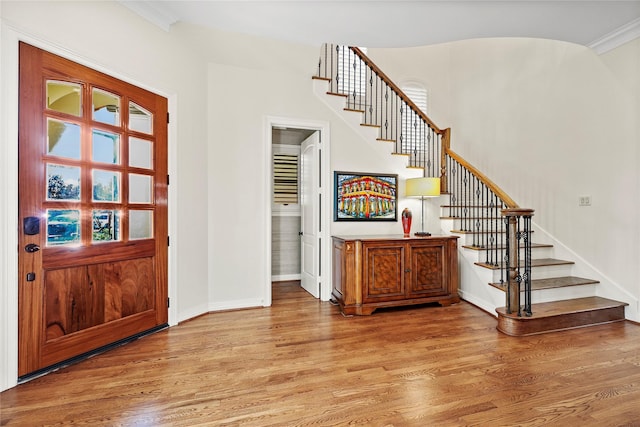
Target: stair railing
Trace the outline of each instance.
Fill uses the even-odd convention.
[[[380,132],[378,140],[394,142],[394,154],[409,156],[409,167],[424,169],[424,176],[438,177],[442,176],[444,155],[442,140],[445,131],[440,129],[390,80],[359,48],[325,43],[322,48],[316,78],[329,80],[329,93],[346,97],[346,110],[363,112],[363,125],[379,127]]]
[[[485,266],[500,270],[500,283],[507,283],[507,307],[519,307],[520,290],[525,292],[525,313],[530,314],[531,277],[530,270],[531,251],[530,230],[530,215],[516,231],[508,232],[512,219],[520,225],[520,218],[526,218],[516,203],[496,185],[478,170],[450,149],[450,129],[441,129],[358,48],[332,44],[323,44],[315,78],[329,81],[329,94],[344,96],[346,100],[345,110],[363,112],[363,125],[380,127],[378,140],[395,143],[394,154],[408,155],[408,167],[423,168],[425,177],[441,177],[441,193],[450,195],[449,217],[457,219],[461,225],[461,232],[473,233],[473,247],[484,251]],[[520,241],[529,242],[523,249],[525,253],[522,259],[530,261],[522,264],[524,271],[520,272],[520,249],[509,257],[509,248],[520,248]]]
[[[504,283],[507,277],[506,270],[502,268],[505,260],[506,236],[506,229],[502,213],[503,209],[518,208],[517,204],[505,193],[483,174],[473,166],[449,149],[446,153],[446,169],[447,183],[450,196],[450,204],[444,208],[449,210],[449,217],[457,220],[461,228],[453,231],[470,234],[471,240],[470,248],[484,252],[484,260],[480,263],[491,269],[501,268],[500,283]]]

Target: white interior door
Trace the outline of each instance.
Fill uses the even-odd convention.
[[[320,298],[320,287],[318,279],[319,261],[319,216],[318,212],[319,190],[318,168],[319,162],[319,132],[317,131],[301,143],[300,168],[301,190],[300,194],[301,214],[301,286],[316,298]]]

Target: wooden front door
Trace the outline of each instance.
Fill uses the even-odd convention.
[[[167,205],[167,100],[155,94],[21,42],[20,49],[19,167],[19,377],[24,376],[116,342],[167,324],[167,248],[168,244]]]

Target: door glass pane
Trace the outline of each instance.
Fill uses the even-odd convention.
[[[120,195],[119,191],[120,187],[120,172],[93,169],[93,201],[110,202],[120,202]]]
[[[152,143],[149,141],[133,137],[129,137],[129,166],[150,169],[152,168]]]
[[[49,209],[47,212],[47,246],[55,245],[76,244],[80,242],[80,228],[79,226],[80,210],[59,210]]]
[[[153,238],[153,220],[152,211],[148,210],[129,210],[129,239],[132,240],[149,238]]]
[[[117,134],[109,132],[97,130],[93,130],[92,135],[92,155],[93,161],[112,164],[120,164],[120,136]]]
[[[80,126],[76,124],[61,121],[49,118],[48,120],[47,141],[47,154],[74,159],[80,159]]]
[[[53,164],[47,164],[47,200],[80,200],[80,167],[76,167]]]
[[[46,108],[56,111],[77,116],[81,116],[82,112],[81,85],[72,83],[57,81],[47,81],[46,86]]]
[[[152,178],[151,176],[136,174],[129,174],[129,203],[152,203]]]
[[[120,225],[120,218],[119,211],[113,210],[93,210],[92,215],[92,240],[95,242],[103,242],[116,241],[120,240],[120,233],[119,229]]]
[[[98,89],[94,88],[92,92],[93,120],[112,125],[120,126],[120,97],[111,93]]]
[[[149,112],[143,108],[132,102],[129,102],[129,129],[135,131],[142,132],[148,134],[152,134],[152,127],[153,115]]]

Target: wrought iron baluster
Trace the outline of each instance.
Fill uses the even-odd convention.
[[[491,265],[495,265],[495,259],[497,259],[497,252],[498,248],[494,246],[496,227],[495,228],[496,212],[496,198],[493,192],[489,192],[488,201],[488,205],[490,209],[489,221],[489,235],[487,241],[487,262]]]
[[[478,198],[479,192],[479,180],[474,175],[472,181],[473,182],[472,191],[473,205],[472,211],[474,212],[471,216],[472,229],[473,233],[473,246],[477,247],[480,246],[479,240],[480,230],[480,223],[479,219],[481,214],[480,202]]]
[[[386,84],[384,98],[383,100],[384,104],[384,119],[385,123],[389,123],[390,111],[390,100],[392,103],[393,97],[394,96],[390,96],[390,88]],[[385,137],[385,139],[388,138],[388,133]]]
[[[336,57],[338,62],[336,71],[335,82],[336,82],[335,89],[332,85],[332,92],[337,93],[342,93],[344,92],[341,87],[342,83],[340,76],[341,74],[344,75],[344,58],[343,53],[339,45],[336,45]]]

